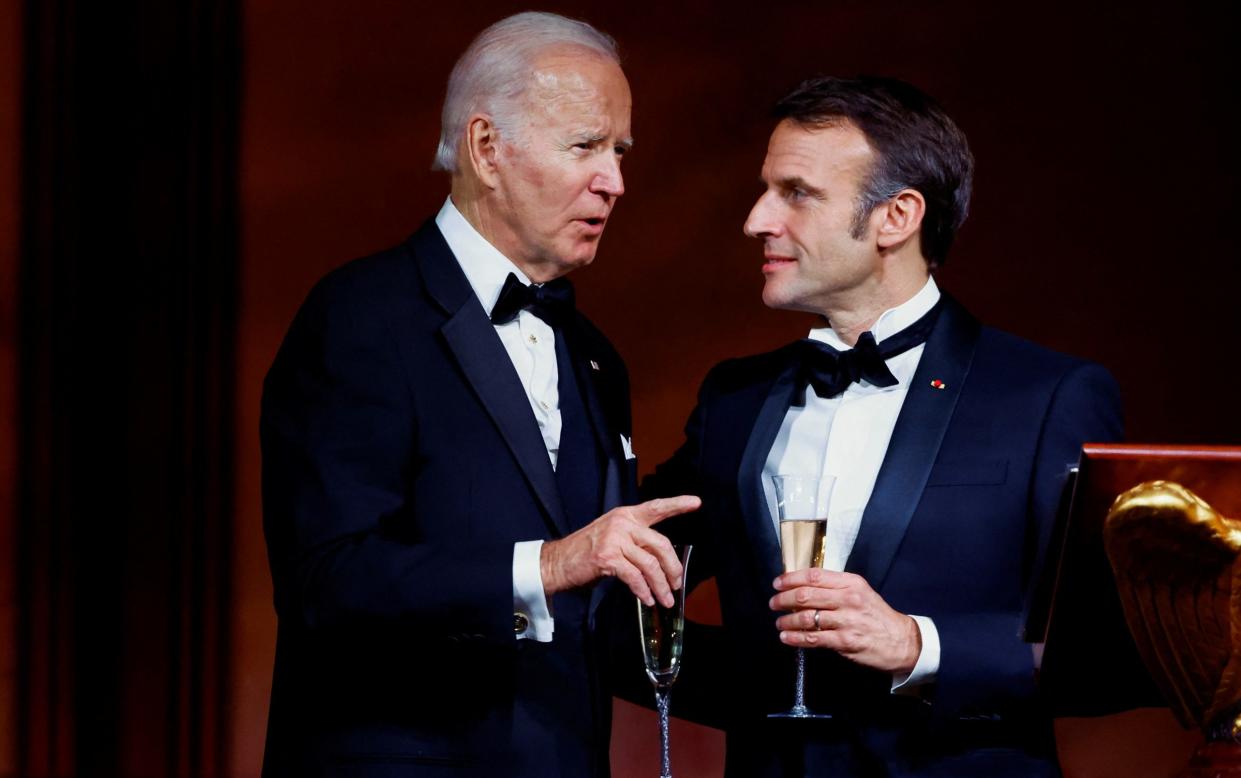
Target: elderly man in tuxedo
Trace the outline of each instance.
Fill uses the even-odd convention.
[[[689,634],[680,699],[728,730],[728,776],[1055,776],[1047,719],[1036,704],[1034,655],[1021,636],[1026,597],[1042,561],[1062,484],[1084,441],[1114,441],[1121,433],[1117,387],[1106,370],[982,325],[932,279],[969,207],[973,161],[963,133],[927,95],[897,80],[819,78],[805,82],[780,102],[761,175],[765,187],[745,222],[745,233],[763,243],[764,304],[822,316],[806,338],[774,352],[723,362],[704,379],[683,447],[645,484],[654,492],[700,494],[700,514],[675,520],[698,546],[690,573],[717,576],[725,635]],[[828,518],[825,568],[782,573],[773,478],[780,473],[836,477]],[[793,702],[794,646],[807,650],[807,704],[833,718],[801,721],[766,717]]]
[[[590,263],[623,188],[620,160],[630,147],[630,92],[611,39],[588,25],[550,14],[524,12],[484,30],[459,60],[449,80],[436,166],[451,173],[451,193],[438,213],[402,245],[343,266],[317,284],[297,315],[267,377],[262,410],[264,522],[280,623],[264,771],[265,776],[502,775],[577,778],[608,773],[609,677],[594,656],[603,639],[593,618],[607,578],[620,578],[639,598],[669,602],[682,570],[669,544],[650,524],[699,505],[695,497],[636,504],[627,375],[623,364],[604,336],[576,311],[566,273]]]

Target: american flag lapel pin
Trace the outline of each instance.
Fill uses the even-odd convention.
[[[946,388],[946,384],[941,380],[937,378],[930,381],[930,385],[934,388],[938,390],[942,390]]]

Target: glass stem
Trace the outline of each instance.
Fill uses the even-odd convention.
[[[670,763],[670,723],[669,719],[670,701],[670,690],[666,688],[656,688],[655,693],[659,718],[661,742],[661,767],[660,778],[671,778]]]
[[[793,712],[800,714],[807,712],[804,698],[805,686],[805,672],[806,660],[804,648],[796,648],[797,661],[795,691],[795,703],[793,707]]]

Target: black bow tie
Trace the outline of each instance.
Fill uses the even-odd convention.
[[[571,283],[566,279],[557,279],[541,285],[525,285],[511,272],[507,277],[491,314],[492,324],[503,324],[514,320],[522,309],[527,309],[552,326],[563,326],[574,311],[574,293]]]
[[[803,339],[795,345],[800,364],[796,378],[796,388],[793,405],[804,406],[807,385],[813,386],[819,398],[830,398],[842,394],[851,383],[864,380],[875,386],[888,387],[896,385],[898,381],[885,364],[886,360],[924,343],[932,330],[942,305],[938,302],[926,314],[914,323],[877,344],[872,333],[868,331],[862,334],[853,348],[843,352],[817,340]]]

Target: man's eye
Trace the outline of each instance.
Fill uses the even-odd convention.
[[[573,148],[577,149],[586,150],[591,150],[593,146],[593,143],[589,141],[586,141],[573,144]]]
[[[802,190],[793,188],[795,189],[789,189],[785,191],[785,195],[786,199],[796,202],[805,199],[806,193]]]
[[[618,157],[622,157],[628,152],[628,148],[622,145],[618,145],[614,147],[614,152]]]

